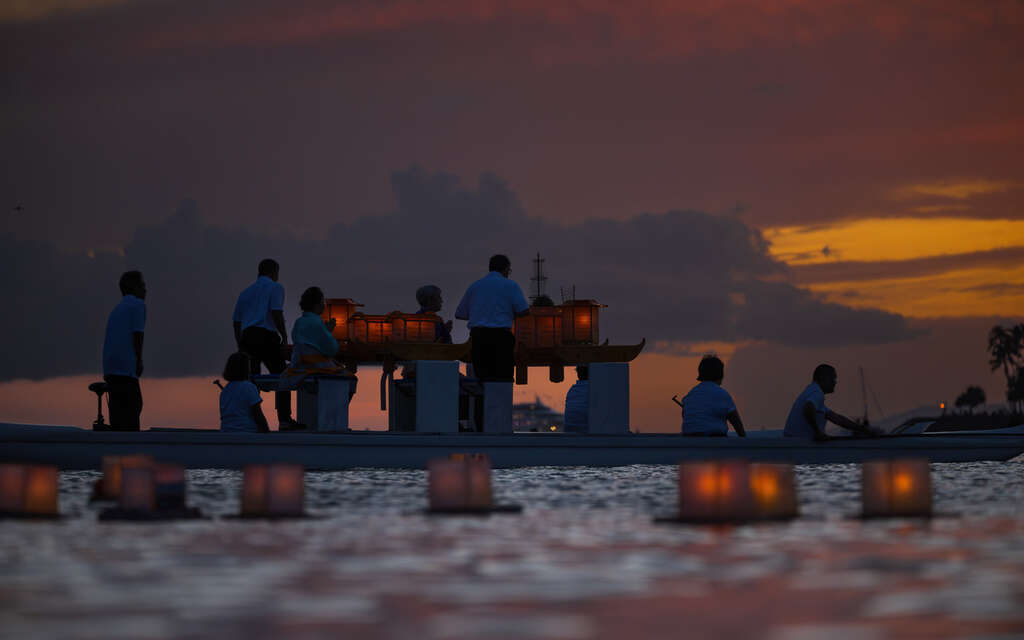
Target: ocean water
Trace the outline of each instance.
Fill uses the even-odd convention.
[[[859,468],[855,465],[797,467],[801,517],[791,522],[730,527],[654,524],[653,516],[672,514],[676,503],[676,470],[667,466],[495,470],[494,487],[497,502],[523,504],[523,513],[476,517],[426,516],[426,472],[367,469],[306,474],[306,506],[313,518],[290,521],[242,521],[223,518],[238,512],[241,473],[221,470],[189,470],[189,501],[210,519],[169,523],[100,523],[87,499],[98,472],[64,472],[61,477],[61,521],[53,522],[0,521],[0,637],[11,638],[557,638],[689,637],[784,638],[1024,638],[1024,461],[932,465],[935,509],[946,516],[929,520],[862,521],[848,517],[859,511]]]

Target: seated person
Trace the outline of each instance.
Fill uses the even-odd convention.
[[[426,285],[419,288],[416,293],[416,299],[421,308],[416,312],[419,314],[432,313],[436,314],[441,310],[443,302],[441,289],[434,285]],[[435,323],[435,342],[452,344],[451,331],[453,324],[451,320],[444,322]]]
[[[250,370],[250,359],[245,353],[237,352],[229,356],[222,376],[229,382],[221,391],[219,400],[221,423],[221,431],[240,432],[257,432],[264,433],[269,431],[268,423],[261,409],[262,398],[256,386],[249,380]]]
[[[698,384],[689,391],[681,402],[682,414],[682,434],[689,436],[726,436],[728,432],[727,421],[731,423],[737,435],[745,438],[746,434],[741,418],[729,393],[721,387],[724,376],[724,364],[717,356],[705,356],[698,365]]]
[[[879,435],[880,431],[859,424],[849,418],[834,412],[826,407],[824,396],[834,392],[837,381],[837,373],[835,368],[827,364],[820,364],[814,370],[811,382],[798,397],[792,406],[785,425],[784,436],[821,440],[829,439],[825,432],[826,420],[850,431],[867,435]]]
[[[294,322],[291,334],[292,342],[297,353],[293,353],[292,362],[293,366],[314,364],[332,366],[339,349],[339,344],[332,334],[335,324],[334,318],[326,322],[320,317],[325,308],[325,297],[320,287],[309,287],[303,293],[300,299],[301,316]]]
[[[589,369],[587,365],[576,366],[577,380],[566,394],[564,414],[564,430],[567,432],[586,433],[588,429],[589,387]]]

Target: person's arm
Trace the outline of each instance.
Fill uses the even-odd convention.
[[[862,425],[843,415],[826,409],[825,417],[828,421],[832,422],[840,427],[850,431],[867,435],[878,435],[877,431],[867,426]]]
[[[143,370],[143,353],[144,333],[140,331],[138,332],[133,332],[132,336],[133,344],[136,356],[136,373],[137,377],[141,377]]]
[[[270,431],[267,421],[261,407],[261,403],[256,403],[250,407],[250,412],[253,419],[257,426],[260,433],[266,433]]]
[[[322,325],[323,330],[316,337],[317,342],[316,347],[322,354],[332,358],[337,357],[340,346],[338,342],[328,329],[326,323]]]
[[[469,307],[471,296],[471,289],[467,290],[456,309],[454,318],[469,321]]]
[[[738,436],[742,437],[746,437],[746,433],[740,416],[737,410],[733,410],[725,417],[732,425]]]
[[[288,336],[285,324],[284,314],[282,310],[271,310],[271,316],[277,330],[281,337],[282,344],[288,344]]]
[[[824,431],[824,424],[819,428],[817,416],[818,412],[816,406],[811,402],[809,401],[804,404],[803,411],[803,416],[814,432],[814,440],[825,440],[829,438]]]
[[[288,335],[283,312],[285,298],[284,287],[276,282],[271,292],[270,304],[271,316],[273,323],[281,337],[282,344],[288,344]]]

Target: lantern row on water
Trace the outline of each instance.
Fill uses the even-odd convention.
[[[447,459],[430,460],[427,465],[428,473],[429,510],[434,512],[487,511],[494,508],[491,483],[491,465],[487,456],[480,454],[453,454]]]
[[[271,518],[304,517],[304,469],[301,465],[291,464],[271,464],[269,465],[246,465],[243,470],[243,481],[240,517]]]
[[[897,459],[888,461],[865,462],[862,466],[862,516],[866,518],[889,517],[930,517],[932,513],[932,490],[929,461],[920,459]]]
[[[679,507],[678,520],[690,522],[738,522],[797,518],[798,511],[793,465],[725,461],[727,462],[688,462],[679,464]]]
[[[49,518],[58,516],[58,471],[56,467],[40,465],[0,464],[0,517],[26,517]]]

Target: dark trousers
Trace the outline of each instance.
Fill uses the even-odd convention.
[[[108,386],[108,401],[111,430],[126,431],[140,431],[140,416],[143,405],[143,401],[140,386],[138,379],[130,376],[114,375],[108,375],[103,377]]]
[[[284,371],[287,365],[281,351],[281,343],[280,336],[275,332],[259,327],[249,327],[242,332],[239,349],[250,357],[250,370],[252,375],[260,375],[261,365],[265,365],[270,374],[279,374]],[[276,396],[276,409],[279,420],[283,418],[287,419],[291,418],[291,391],[277,391]]]
[[[471,329],[471,358],[476,377],[483,382],[512,382],[514,373],[514,357],[515,339],[511,330],[502,328],[490,328],[478,327]]]

